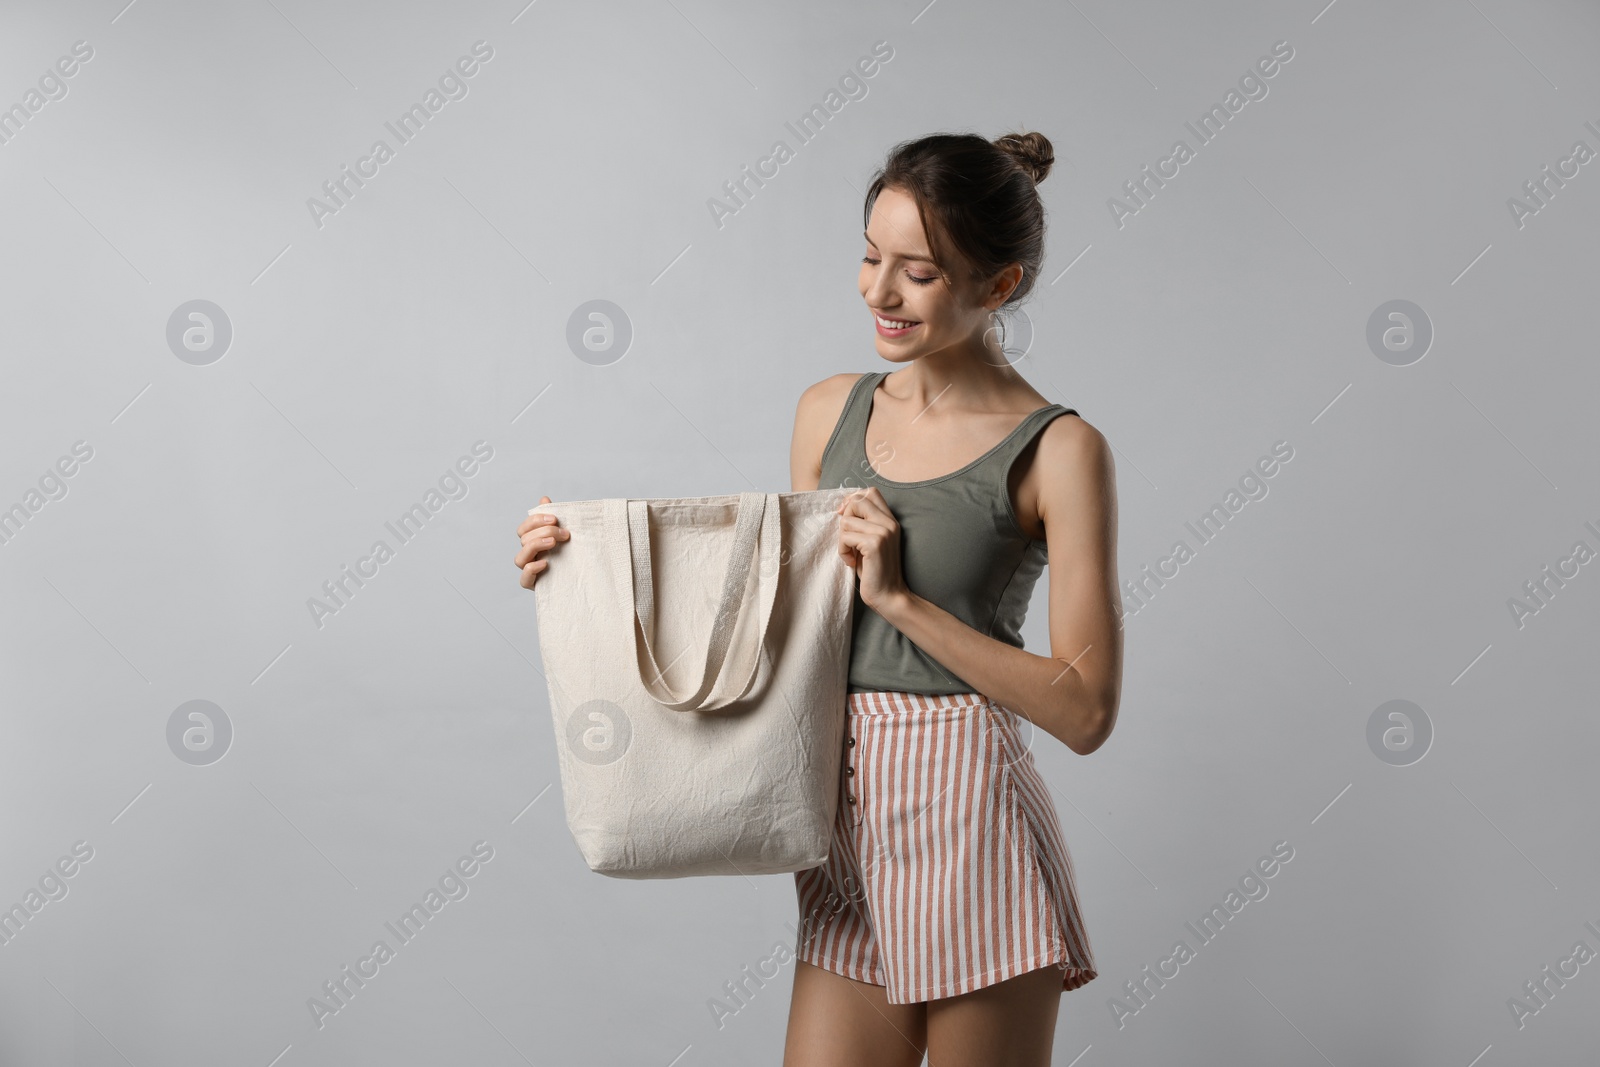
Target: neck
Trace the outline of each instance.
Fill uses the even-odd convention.
[[[922,408],[938,400],[943,404],[958,396],[963,407],[987,407],[1023,379],[1010,364],[1000,347],[995,331],[986,331],[962,344],[922,355],[903,365],[904,374],[897,383],[899,393]]]

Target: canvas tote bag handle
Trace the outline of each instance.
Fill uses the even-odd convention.
[[[715,710],[744,697],[756,675],[770,622],[778,581],[777,565],[781,546],[781,523],[778,495],[744,491],[739,496],[733,543],[725,568],[722,588],[704,661],[696,665],[699,680],[693,693],[681,697],[668,686],[653,647],[656,613],[650,549],[648,500],[626,500],[627,533],[633,589],[635,657],[641,683],[656,701],[675,710]],[[754,639],[733,650],[731,640],[746,609],[759,612]],[[757,604],[746,603],[745,590],[752,564],[773,576],[770,582],[757,579]],[[738,682],[719,699],[711,700],[709,695],[724,675]]]

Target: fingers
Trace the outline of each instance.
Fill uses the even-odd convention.
[[[852,515],[866,516],[875,515],[892,521],[893,516],[878,487],[868,487],[850,494],[841,503],[837,513],[844,515]]]
[[[858,571],[863,561],[870,557],[881,557],[891,540],[898,536],[898,525],[877,490],[873,488],[851,496],[840,506],[838,554],[854,569]]]
[[[543,553],[570,539],[571,531],[552,525],[541,524],[520,534],[521,547],[513,558],[515,563],[520,569]]]
[[[517,534],[520,536],[535,526],[546,523],[554,523],[558,521],[555,516],[538,513],[537,507],[529,510],[528,516],[517,526]],[[540,504],[551,502],[549,496],[541,497]]]
[[[518,525],[517,530],[520,546],[513,558],[513,563],[521,572],[519,583],[523,588],[532,589],[539,575],[548,567],[549,561],[544,555],[572,537],[570,530],[561,527],[556,516],[538,513],[536,509],[530,509],[529,516]],[[540,503],[551,503],[549,496],[541,497]]]
[[[839,537],[839,553],[854,565],[862,558],[881,556],[895,533],[892,529],[869,520],[841,515]]]
[[[850,535],[863,535],[867,537],[888,537],[896,534],[899,526],[891,513],[885,512],[879,513],[870,513],[865,515],[843,514],[838,518],[841,538]]]

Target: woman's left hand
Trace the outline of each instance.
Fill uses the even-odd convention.
[[[857,573],[860,595],[864,603],[875,610],[888,601],[909,593],[902,571],[900,527],[877,487],[869,487],[849,495],[839,507],[839,552]]]

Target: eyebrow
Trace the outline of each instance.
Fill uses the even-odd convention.
[[[929,256],[914,254],[903,254],[899,258],[916,261],[921,261],[933,264],[935,261]],[[869,234],[864,229],[863,237],[871,244],[877,247],[876,243],[871,239]]]

